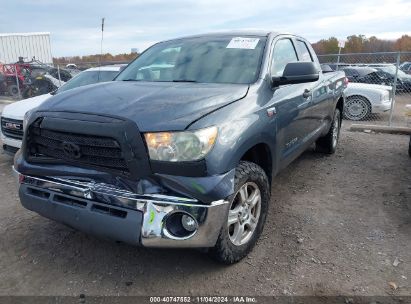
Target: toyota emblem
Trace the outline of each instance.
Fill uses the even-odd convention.
[[[79,146],[78,145],[71,142],[63,142],[62,144],[62,148],[64,153],[68,158],[77,159],[81,157],[81,150]]]

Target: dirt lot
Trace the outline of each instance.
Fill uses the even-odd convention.
[[[158,250],[138,248],[97,239],[41,217],[20,207],[11,171],[12,158],[0,154],[0,295],[196,295],[342,295],[411,295],[411,160],[407,154],[408,140],[407,136],[343,132],[337,155],[325,156],[308,151],[276,178],[272,191],[272,200],[267,223],[261,239],[249,258],[231,267],[218,265],[196,250]],[[394,282],[398,288],[394,292],[388,282]]]

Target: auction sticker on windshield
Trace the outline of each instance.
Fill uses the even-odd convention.
[[[258,38],[252,38],[234,37],[236,38],[232,38],[226,48],[245,49],[255,49],[260,39]]]

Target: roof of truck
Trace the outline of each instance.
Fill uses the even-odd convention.
[[[127,65],[125,64],[122,64],[118,65],[110,65],[98,67],[95,67],[87,69],[86,71],[116,71],[120,71],[120,69],[121,67]]]
[[[186,36],[178,37],[170,39],[168,39],[168,41],[173,40],[175,40],[187,38],[206,37],[219,36],[234,36],[232,35],[239,36],[258,36],[265,37],[270,35],[271,34],[275,36],[277,35],[284,34],[290,34],[288,33],[284,33],[275,31],[263,30],[233,30],[229,31],[222,31],[205,33]]]

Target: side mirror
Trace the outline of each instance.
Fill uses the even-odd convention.
[[[285,67],[282,77],[272,77],[272,82],[273,86],[288,84],[297,84],[301,83],[314,82],[319,79],[319,74],[318,67],[312,62],[291,62],[293,63],[288,63]]]

